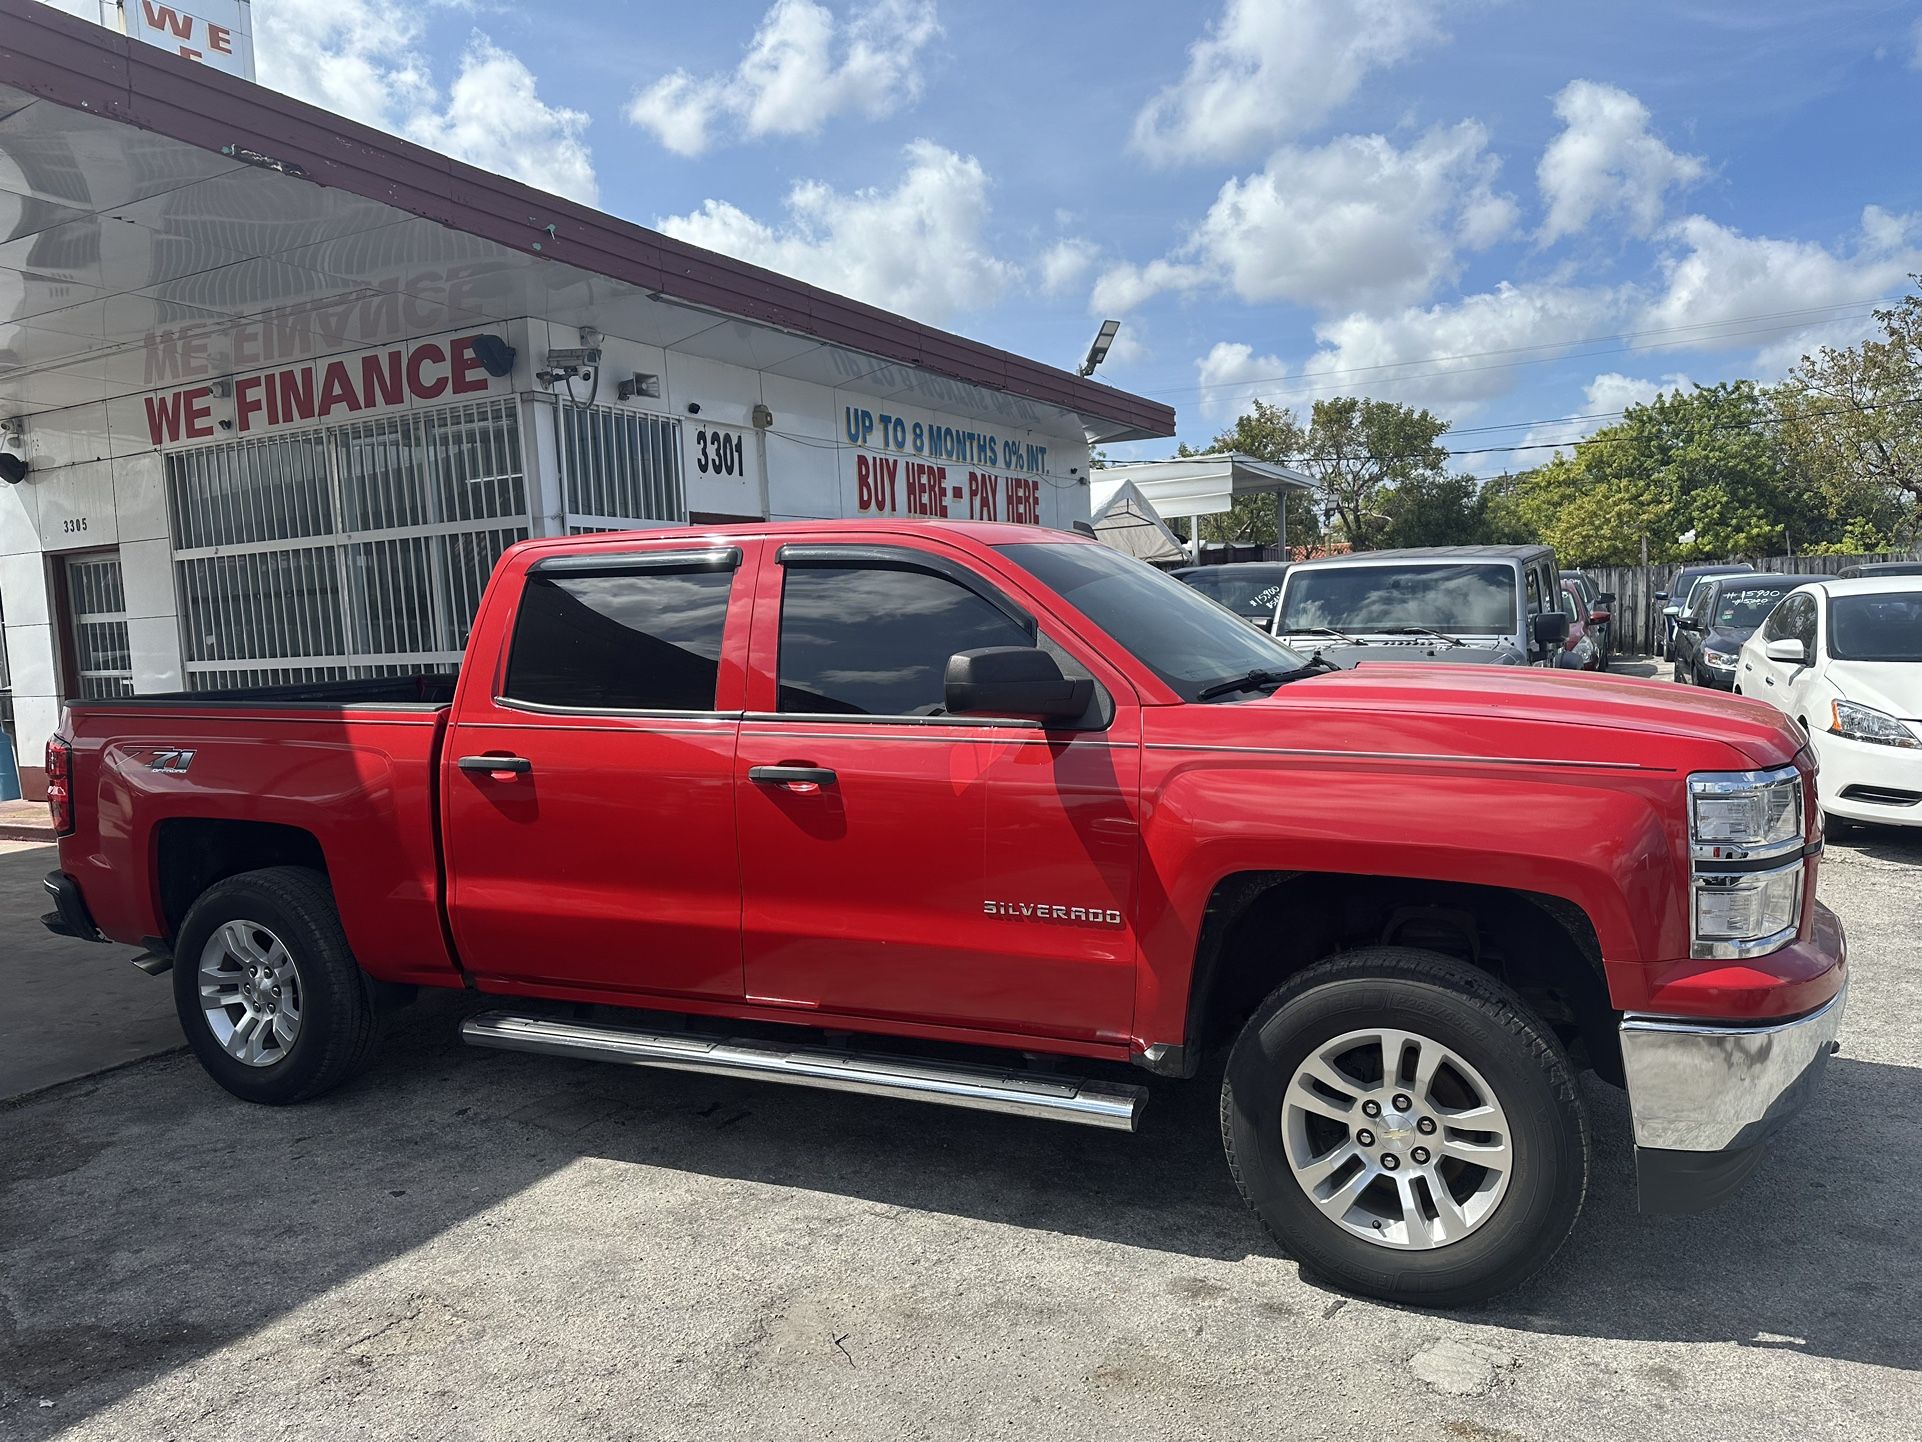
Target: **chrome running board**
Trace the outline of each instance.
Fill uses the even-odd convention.
[[[463,1022],[462,1038],[471,1045],[684,1071],[728,1075],[1133,1131],[1148,1097],[1144,1087],[1056,1077],[1014,1069],[859,1053],[840,1048],[790,1047],[768,1042],[580,1024],[551,1018],[488,1011]]]

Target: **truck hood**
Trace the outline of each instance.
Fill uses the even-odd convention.
[[[1406,734],[1442,737],[1456,751],[1564,760],[1633,760],[1668,768],[1681,753],[1656,742],[1690,742],[1693,754],[1732,749],[1740,760],[1757,769],[1788,764],[1804,744],[1800,732],[1779,712],[1751,700],[1659,681],[1522,667],[1476,667],[1471,673],[1452,666],[1372,664],[1353,670],[1329,673],[1282,686],[1273,695],[1230,707],[1271,736],[1287,711],[1301,714],[1348,713],[1378,723],[1400,717]],[[1697,762],[1691,755],[1688,766],[1728,764],[1730,760]]]

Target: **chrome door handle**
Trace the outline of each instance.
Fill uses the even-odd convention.
[[[532,762],[523,757],[503,755],[477,755],[459,757],[457,767],[465,772],[526,774],[532,771]]]

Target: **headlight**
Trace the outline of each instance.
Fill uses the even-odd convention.
[[[1714,669],[1733,670],[1737,664],[1738,653],[1705,647],[1703,653],[1706,664]]]
[[[1692,957],[1701,958],[1741,958],[1776,950],[1794,938],[1799,923],[1806,867],[1803,852],[1804,781],[1793,766],[1765,772],[1698,773],[1689,777]]]
[[[1901,747],[1922,749],[1922,739],[1903,721],[1876,709],[1857,703],[1839,699],[1832,702],[1832,723],[1829,729],[1831,733],[1857,740]]]
[[[1802,786],[1799,774],[1792,766],[1769,772],[1700,773],[1690,776],[1691,841],[1699,854],[1718,859],[1735,859],[1799,846],[1802,834]]]
[[[1698,947],[1728,946],[1728,953],[1709,951],[1705,954],[1754,954],[1743,949],[1761,941],[1787,940],[1783,933],[1792,933],[1799,918],[1803,869],[1799,858],[1789,867],[1763,872],[1732,873],[1698,876],[1694,894],[1694,936]]]

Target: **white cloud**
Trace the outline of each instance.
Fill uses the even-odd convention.
[[[1195,289],[1210,281],[1211,273],[1202,266],[1158,259],[1143,266],[1122,263],[1110,268],[1097,278],[1091,294],[1090,310],[1105,316],[1123,316],[1162,291]]]
[[[1267,397],[1276,385],[1287,376],[1289,368],[1279,357],[1269,354],[1257,355],[1251,346],[1243,343],[1218,342],[1196,364],[1200,394],[1200,408],[1204,416],[1221,421],[1239,414],[1255,399]]]
[[[1434,0],[1226,0],[1220,18],[1190,47],[1187,68],[1181,80],[1163,89],[1138,113],[1132,137],[1136,150],[1157,163],[1235,160],[1261,151],[1320,122],[1351,96],[1368,73],[1399,61],[1420,44],[1438,38]]]
[[[844,23],[816,0],[776,0],[761,21],[740,63],[730,72],[698,77],[679,69],[637,92],[627,108],[627,119],[652,133],[667,149],[684,156],[699,156],[724,139],[816,134],[834,115],[853,111],[877,119],[918,98],[921,82],[920,51],[941,32],[932,0],[874,0],[850,11]]]
[[[476,34],[463,56],[459,73],[443,108],[418,111],[406,127],[411,138],[485,168],[522,179],[539,187],[590,205],[597,203],[598,188],[590,153],[582,137],[590,118],[582,111],[547,106],[537,94],[535,77],[518,58]]]
[[[1557,285],[1517,286],[1505,283],[1494,290],[1470,295],[1452,303],[1377,314],[1358,312],[1316,327],[1321,346],[1299,369],[1303,383],[1322,375],[1316,393],[1365,393],[1434,409],[1457,419],[1512,388],[1517,374],[1526,364],[1567,351],[1578,341],[1610,330],[1621,313],[1627,297],[1618,291]]]
[[[1076,236],[1057,241],[1042,254],[1037,267],[1042,291],[1049,295],[1059,295],[1078,286],[1093,266],[1098,256],[1098,248],[1090,241]]]
[[[1650,113],[1638,98],[1616,87],[1578,79],[1565,87],[1555,99],[1555,112],[1565,126],[1546,149],[1538,166],[1538,183],[1548,210],[1540,236],[1543,245],[1583,231],[1596,219],[1617,220],[1629,235],[1648,236],[1661,221],[1666,193],[1696,183],[1708,170],[1702,158],[1676,152],[1649,131]]]
[[[1229,180],[1183,246],[1173,256],[1141,266],[1119,264],[1102,275],[1095,286],[1094,308],[1112,313],[1137,306],[1158,292],[1222,285],[1249,304],[1288,301],[1329,309],[1419,301],[1455,271],[1458,251],[1484,249],[1511,231],[1518,215],[1513,201],[1493,188],[1500,163],[1487,149],[1487,133],[1474,121],[1432,129],[1403,150],[1381,135],[1346,135],[1317,148],[1282,147],[1259,173]]]
[[[1859,233],[1845,249],[1831,249],[1815,242],[1748,236],[1700,215],[1687,217],[1663,233],[1671,249],[1660,260],[1663,287],[1645,308],[1638,327],[1672,332],[1649,340],[1659,343],[1685,341],[1702,350],[1762,345],[1756,366],[1764,376],[1781,373],[1806,351],[1822,344],[1849,345],[1875,327],[1867,312],[1876,303],[1906,290],[1909,275],[1922,270],[1922,214],[1895,214],[1871,205],[1863,211]],[[1798,313],[1851,310],[1855,314],[1832,317]]]
[[[1021,275],[1018,267],[993,256],[982,235],[989,208],[987,175],[976,159],[959,155],[924,139],[906,146],[907,168],[894,187],[842,193],[819,181],[797,182],[786,199],[787,218],[775,225],[759,220],[725,201],[709,199],[694,213],[657,220],[657,227],[670,235],[935,324],[956,313],[986,309]]]
[[[301,0],[255,0],[254,17],[257,73],[262,84],[378,128],[398,132],[401,116],[434,98],[426,60],[416,49],[425,29],[419,10],[385,0],[345,0],[321,7]]]
[[[1543,446],[1567,447],[1619,419],[1621,413],[1634,406],[1648,404],[1664,393],[1686,392],[1695,385],[1688,375],[1675,371],[1654,379],[1634,377],[1614,371],[1596,375],[1586,386],[1581,404],[1574,411],[1575,418],[1532,427],[1525,433],[1512,460],[1502,458],[1494,462],[1498,469],[1539,464],[1544,454],[1529,448]]]
[[[461,159],[590,204],[597,199],[597,182],[584,134],[590,119],[582,112],[547,105],[539,96],[535,77],[520,59],[477,32],[470,40],[451,88],[443,98],[419,46],[424,29],[419,9],[384,0],[340,0],[323,7],[286,0],[255,0],[256,63],[261,83],[348,117],[444,151]]]

